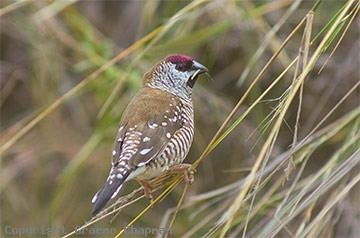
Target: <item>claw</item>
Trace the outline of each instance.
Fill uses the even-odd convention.
[[[145,197],[146,197],[150,200],[152,201],[153,200],[152,189],[152,188],[149,183],[144,180],[142,180],[136,179],[137,182],[142,186],[144,193]]]
[[[191,164],[188,164],[184,163],[182,164],[175,165],[171,167],[170,166],[170,170],[176,173],[183,173],[185,182],[189,184],[190,186],[194,181],[194,175],[196,171],[196,169],[193,169]]]

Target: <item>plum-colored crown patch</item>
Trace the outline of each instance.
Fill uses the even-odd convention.
[[[174,64],[185,63],[191,62],[194,59],[191,57],[186,55],[182,55],[178,54],[180,55],[171,55],[165,58],[167,59],[164,59],[168,62],[170,62]]]

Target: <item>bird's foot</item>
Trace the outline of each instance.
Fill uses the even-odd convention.
[[[196,171],[197,170],[193,169],[191,164],[184,163],[182,164],[175,165],[169,168],[170,171],[177,173],[181,173],[184,175],[184,179],[186,183],[188,183],[190,186],[194,181],[194,174]]]
[[[146,197],[150,200],[152,201],[153,200],[152,189],[151,185],[147,182],[148,181],[136,179],[137,182],[142,186],[144,193],[145,197]]]

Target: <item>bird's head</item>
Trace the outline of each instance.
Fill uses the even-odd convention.
[[[187,98],[191,96],[192,89],[199,75],[208,71],[206,67],[196,61],[191,57],[184,55],[171,55],[168,56],[157,64],[146,74],[144,82],[148,86],[156,88],[167,91],[178,96]]]

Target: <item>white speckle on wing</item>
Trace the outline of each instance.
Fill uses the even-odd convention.
[[[145,155],[151,151],[153,147],[149,148],[147,148],[142,150],[139,152],[141,155]]]
[[[120,132],[123,128],[123,126],[121,126],[118,131]]]
[[[145,142],[146,142],[150,141],[150,138],[148,137],[144,137],[142,141]]]
[[[150,124],[149,122],[148,126],[149,124],[149,128],[154,129],[158,127],[158,124],[154,123]]]
[[[167,123],[166,122],[162,122],[162,126],[167,126]]]
[[[123,177],[120,173],[115,176],[119,179],[121,179]]]
[[[137,165],[139,167],[146,165],[145,164],[145,162],[142,162]]]
[[[116,155],[116,151],[114,149],[112,152],[113,157],[114,156]]]
[[[168,138],[172,137],[171,136],[171,135],[168,131],[166,134],[167,139]]]
[[[121,142],[122,140],[121,136],[120,138],[117,139],[117,142]]]

